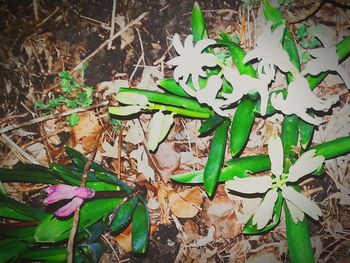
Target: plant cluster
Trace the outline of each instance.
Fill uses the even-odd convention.
[[[54,96],[56,97],[49,99],[46,104],[42,101],[38,100],[34,102],[36,109],[46,111],[51,111],[55,109],[59,106],[64,105],[69,108],[72,109],[80,107],[86,108],[92,105],[93,101],[93,88],[89,86],[86,87],[84,84],[76,80],[70,73],[66,71],[59,72],[60,83],[60,87],[63,93],[63,95]],[[79,124],[79,117],[77,113],[71,113],[67,118],[67,122],[70,127],[73,127]]]

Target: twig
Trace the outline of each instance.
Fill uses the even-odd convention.
[[[2,141],[10,146],[18,152],[30,162],[30,163],[35,164],[40,164],[33,156],[29,154],[20,147],[10,138],[5,134],[1,134],[2,140]]]
[[[158,65],[159,63],[163,62],[166,57],[166,56],[169,52],[173,45],[174,44],[170,44],[167,49],[159,59],[154,62],[153,63],[154,66]]]
[[[48,16],[35,26],[38,27],[42,26],[44,23],[45,23],[53,16],[59,11],[59,7],[56,7],[54,11]]]
[[[113,246],[110,242],[105,236],[106,235],[101,235],[102,239],[107,243],[112,250],[114,255],[119,263],[120,261],[120,259],[119,259],[117,251],[115,250]]]
[[[115,20],[116,4],[116,0],[113,0],[112,16],[111,21],[110,37],[109,38],[108,49],[111,49],[112,45],[112,38],[114,33],[115,27]]]
[[[81,66],[94,56],[102,49],[111,41],[112,41],[123,34],[124,33],[131,27],[135,25],[141,21],[148,13],[149,12],[145,12],[143,13],[133,21],[127,25],[115,34],[114,33],[113,37],[108,39],[101,44],[98,48],[85,58],[76,66],[69,72],[71,74],[77,70],[80,69]]]
[[[144,52],[142,40],[141,35],[140,36],[139,30],[136,30],[138,35],[140,44],[141,50],[142,53],[137,62],[136,66],[133,71],[130,77],[129,81],[131,82],[136,72],[140,65],[142,59],[143,60],[143,64],[145,64],[144,57]]]
[[[68,242],[67,247],[67,262],[69,263],[73,263],[74,255],[74,241],[78,226],[79,220],[80,211],[80,207],[78,207],[78,208],[74,213],[73,222]],[[98,147],[102,133],[102,129],[98,134],[96,141],[95,147],[89,159],[86,163],[84,167],[83,173],[80,186],[84,187],[86,184],[89,170],[90,172],[90,167],[96,155]]]
[[[118,172],[117,176],[120,180],[121,179],[122,167],[122,159],[121,157],[122,153],[122,149],[123,135],[122,137],[123,131],[123,122],[121,122],[121,123],[118,136]]]
[[[91,106],[87,108],[80,108],[72,109],[62,113],[58,113],[40,117],[28,121],[24,123],[16,124],[7,126],[1,129],[0,130],[0,134],[2,134],[12,130],[27,126],[45,121],[55,118],[67,116],[73,113],[78,113],[88,111],[96,108],[101,107],[108,105],[109,101],[103,101],[99,104],[98,104]]]

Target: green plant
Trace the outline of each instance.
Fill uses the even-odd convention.
[[[93,101],[93,88],[89,86],[85,86],[84,83],[78,82],[68,71],[63,71],[58,74],[60,79],[60,86],[63,93],[50,99],[45,103],[39,100],[34,101],[34,105],[38,110],[47,111],[51,111],[55,110],[58,106],[64,105],[72,109],[80,107],[86,108],[92,105]],[[79,118],[77,114],[73,113],[67,117],[67,122],[70,127],[72,127],[79,124]]]
[[[203,171],[196,171],[173,176],[172,179],[180,183],[202,183],[209,197],[214,195],[218,182],[225,182],[228,191],[267,195],[260,206],[268,208],[268,218],[261,219],[258,212],[246,222],[243,233],[248,234],[259,234],[268,232],[279,224],[282,210],[285,209],[288,246],[292,262],[314,262],[305,213],[317,220],[322,213],[316,204],[307,199],[300,193],[299,178],[311,174],[317,177],[323,161],[350,152],[350,137],[341,138],[319,145],[312,145],[313,130],[321,123],[314,111],[327,111],[339,100],[336,95],[324,101],[311,92],[324,78],[330,72],[337,72],[349,88],[350,79],[339,64],[350,55],[350,36],[346,37],[333,48],[321,29],[309,37],[309,32],[305,25],[298,26],[296,33],[299,42],[312,56],[299,55],[297,45],[279,9],[272,6],[267,0],[262,0],[262,5],[266,22],[261,36],[256,41],[258,46],[247,54],[234,39],[224,33],[220,34],[221,38],[216,40],[209,39],[204,17],[196,2],[192,11],[192,35],[187,36],[183,45],[178,34],[174,35],[173,44],[179,56],[167,62],[174,67],[173,77],[160,81],[159,85],[166,93],[152,92],[131,88],[122,88],[118,94],[122,94],[123,99],[116,97],[120,104],[109,109],[110,114],[136,117],[132,114],[165,112],[171,115],[203,119],[199,132],[203,135],[213,135],[207,163]],[[274,114],[278,111],[284,114],[279,144],[269,147],[269,155],[239,157],[246,145],[256,117],[264,118]],[[286,89],[275,91],[269,91],[269,84],[274,81],[277,69],[284,74],[288,85]],[[263,178],[265,182],[265,187],[259,186],[259,178],[252,175],[272,169],[272,174]],[[230,136],[230,149],[233,159],[224,162],[228,132]],[[131,94],[143,95],[140,99],[141,103],[132,100]],[[302,154],[300,158],[293,150],[297,146],[301,147]],[[151,129],[149,138],[159,131]],[[150,150],[156,151],[153,138]],[[300,61],[307,63],[302,72]],[[170,125],[164,126],[164,134],[170,129]],[[257,59],[258,63],[255,71],[252,65]],[[301,200],[310,205],[311,209],[307,209]],[[160,139],[155,142],[159,144],[164,137],[154,136]],[[287,5],[289,1],[278,1]],[[227,59],[227,54],[231,55],[231,60]],[[278,137],[275,129],[273,137]],[[303,169],[301,163],[309,169]],[[279,164],[276,169],[276,158]],[[232,108],[236,109],[232,115]]]
[[[86,200],[80,211],[80,220],[76,238],[75,262],[97,262],[106,249],[106,245],[101,241],[100,236],[107,231],[118,234],[128,225],[132,222],[132,248],[135,253],[144,253],[147,248],[150,222],[143,193],[132,188],[116,177],[116,175],[94,162],[91,166],[86,185],[87,189],[94,192],[94,196],[89,195],[90,200]],[[15,223],[6,223],[0,224],[0,233],[3,237],[1,242],[2,248],[0,252],[0,262],[19,262],[23,260],[46,262],[61,262],[67,259],[67,249],[62,242],[68,239],[72,224],[73,218],[63,214],[58,210],[54,215],[50,210],[44,211],[19,202],[2,193],[0,197],[0,217],[15,220]],[[72,159],[72,163],[68,166],[57,164],[51,164],[49,168],[37,165],[22,165],[13,169],[0,168],[0,182],[24,182],[35,183],[40,182],[52,184],[47,193],[49,193],[45,200],[51,203],[48,198],[72,198],[68,193],[74,189],[81,191],[79,187],[87,157],[67,146],[66,150]],[[111,221],[107,220],[111,214],[115,218]]]

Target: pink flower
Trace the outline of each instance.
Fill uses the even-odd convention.
[[[66,217],[70,215],[83,203],[84,199],[89,199],[95,196],[95,191],[92,189],[84,187],[80,187],[61,184],[57,185],[52,185],[45,189],[45,192],[49,194],[47,196],[44,200],[44,204],[51,204],[61,200],[68,199],[72,199],[70,202],[56,211],[55,214],[58,217]]]

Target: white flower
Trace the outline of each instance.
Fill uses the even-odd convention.
[[[317,75],[322,72],[331,71],[336,71],[343,80],[348,89],[350,89],[350,79],[345,69],[338,64],[339,59],[337,54],[336,47],[332,46],[330,40],[326,36],[326,35],[321,32],[318,32],[314,35],[320,40],[324,47],[322,48],[317,48],[309,50],[310,55],[314,57],[315,59],[310,60],[307,64],[305,68],[302,73],[304,75],[310,74],[313,75]]]
[[[209,46],[215,44],[215,41],[211,39],[206,39],[198,41],[194,47],[193,42],[193,35],[188,35],[185,40],[184,46],[182,46],[179,35],[175,34],[173,38],[173,44],[177,53],[180,55],[172,59],[167,62],[169,64],[176,67],[174,71],[174,79],[178,82],[181,77],[185,83],[187,82],[189,75],[192,75],[192,80],[196,87],[198,83],[198,77],[200,76],[205,77],[206,75],[205,71],[201,68],[206,67],[213,67],[217,65],[216,58],[213,54],[207,53],[202,53],[203,50]]]
[[[198,90],[194,90],[189,87],[185,82],[184,80],[180,80],[179,82],[181,86],[184,90],[187,93],[191,96],[196,98],[200,103],[205,104],[211,107],[218,114],[222,116],[227,116],[228,114],[227,112],[223,111],[220,107],[223,103],[223,99],[216,99],[217,94],[221,88],[222,86],[222,80],[220,76],[218,75],[213,75],[208,78],[207,85],[203,88]]]
[[[225,93],[221,94],[228,100],[224,101],[224,105],[229,105],[241,99],[245,94],[251,93],[258,92],[260,96],[261,100],[261,108],[260,112],[263,117],[266,113],[266,111],[268,100],[268,87],[272,80],[274,72],[271,66],[267,65],[266,69],[266,74],[262,72],[259,72],[259,78],[254,78],[248,75],[243,74],[241,75],[236,68],[232,68],[224,67],[224,73],[225,79],[230,83],[233,88],[233,92],[231,94]]]
[[[164,115],[162,111],[157,111],[153,116],[150,122],[149,127],[148,149],[151,151],[155,151],[159,143],[165,138],[169,131],[174,121],[173,116],[173,114],[168,114]]]
[[[278,191],[281,191],[283,197],[291,213],[294,224],[304,219],[304,212],[317,221],[322,214],[322,210],[314,202],[295,190],[292,186],[288,186],[286,183],[295,182],[316,169],[322,164],[325,159],[323,156],[315,156],[316,150],[311,150],[306,152],[297,160],[295,164],[290,167],[288,174],[283,174],[283,147],[280,138],[271,137],[269,141],[268,148],[271,164],[271,169],[275,178],[273,179],[269,176],[238,178],[226,182],[225,184],[227,189],[245,194],[266,193],[265,197],[258,208],[253,217],[253,224],[256,224],[258,230],[262,229],[266,226],[273,216],[274,206],[278,196]]]
[[[278,26],[272,33],[271,27],[272,23],[270,21],[264,25],[262,34],[256,39],[256,45],[258,46],[248,53],[246,55],[244,59],[244,64],[257,58],[263,64],[263,68],[269,65],[275,65],[284,73],[288,72],[292,72],[295,70],[289,59],[287,52],[283,48],[281,42],[285,29],[285,25]]]
[[[276,94],[272,94],[271,98],[271,102],[274,108],[282,112],[287,115],[295,114],[307,122],[318,126],[321,122],[312,117],[306,113],[307,108],[312,108],[317,111],[325,111],[329,110],[331,106],[339,100],[339,96],[333,96],[326,100],[320,99],[310,90],[308,82],[305,78],[298,74],[293,81],[289,84],[287,98],[283,99],[283,93]]]

